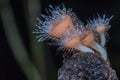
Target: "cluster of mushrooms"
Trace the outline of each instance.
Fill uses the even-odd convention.
[[[88,20],[87,24],[85,25],[81,22],[79,18],[76,16],[74,12],[72,12],[72,9],[66,9],[64,5],[63,5],[56,7],[55,8],[50,5],[49,7],[51,7],[47,10],[48,16],[41,14],[42,18],[43,19],[37,18],[38,24],[37,22],[36,27],[37,27],[34,33],[38,34],[37,35],[37,38],[39,42],[44,42],[42,41],[50,40],[52,41],[51,45],[55,45],[59,46],[59,49],[64,50],[68,50],[70,52],[76,50],[83,52],[90,52],[94,54],[96,52],[98,52],[103,59],[106,60],[107,60],[107,54],[105,46],[106,42],[106,32],[110,27],[109,23],[113,16],[109,17],[109,18],[104,15],[102,17],[98,14],[93,20]]]

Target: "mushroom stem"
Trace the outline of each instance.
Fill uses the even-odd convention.
[[[89,47],[91,47],[100,53],[103,58],[103,59],[107,60],[107,53],[105,49],[100,45],[96,42],[95,42]]]
[[[84,52],[88,52],[95,53],[93,50],[86,46],[82,45],[81,45],[77,48],[81,51]]]
[[[101,44],[104,48],[106,41],[105,34],[103,33],[101,33],[100,36],[101,42]]]

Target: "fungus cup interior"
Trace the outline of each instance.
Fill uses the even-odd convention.
[[[105,25],[101,25],[95,29],[97,30],[96,31],[99,33],[104,33],[105,31]]]
[[[78,46],[81,44],[80,37],[79,35],[76,36],[68,40],[64,43],[64,45],[70,48],[78,49]]]
[[[84,37],[81,41],[82,44],[86,46],[89,46],[93,44],[94,40],[94,33],[90,31],[87,30],[83,32]]]
[[[66,35],[64,33],[70,30],[68,29],[71,27],[73,27],[73,23],[72,19],[69,15],[63,14],[65,15],[61,15],[56,18],[51,24],[53,27],[53,28],[49,34],[52,36],[59,38],[60,38]]]

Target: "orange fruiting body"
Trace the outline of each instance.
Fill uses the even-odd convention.
[[[62,15],[60,16],[58,16],[51,24],[53,27],[53,29],[51,30],[49,34],[52,36],[59,38],[63,37],[65,32],[69,31],[70,28],[73,27],[73,23],[71,17],[68,15]],[[60,17],[64,16],[63,17],[65,18],[61,20],[60,21]]]
[[[92,44],[94,41],[94,33],[90,31],[88,31],[87,34],[83,34],[86,35],[84,39],[82,39],[81,43],[86,46],[88,46],[92,45]]]
[[[96,31],[101,34],[102,33],[106,32],[105,31],[105,25],[100,25],[100,26],[96,28]]]
[[[95,31],[99,33],[99,34],[104,33],[106,32],[104,31],[107,31],[111,26],[109,24],[110,20],[114,17],[113,16],[109,17],[110,18],[106,17],[105,13],[102,17],[98,14],[97,18],[92,19],[94,20],[89,20],[87,25],[85,26],[92,31]]]
[[[63,44],[66,46],[66,47],[78,49],[78,47],[81,43],[80,38],[80,36],[76,36],[74,37],[71,39],[70,39]]]
[[[50,9],[48,11],[49,16],[41,15],[44,19],[43,21],[38,18],[36,19],[40,22],[35,26],[38,28],[36,32],[34,32],[38,34],[37,38],[39,39],[37,40],[43,42],[41,41],[49,40],[53,41],[53,44],[51,45],[55,45],[54,44],[59,46],[59,49],[65,50],[65,49],[69,51],[73,51],[73,53],[75,49],[80,51],[83,52],[90,52],[94,53],[94,51],[96,51],[100,53],[102,57],[106,60],[107,58],[107,53],[104,47],[106,42],[105,33],[110,27],[109,23],[113,16],[112,16],[109,18],[107,18],[104,14],[103,17],[102,17],[98,15],[98,17],[93,19],[94,20],[89,20],[87,25],[84,28],[84,25],[72,11],[71,9],[66,9],[63,4],[61,7],[59,6],[55,8],[53,8],[50,4]],[[97,40],[98,37],[98,42]]]

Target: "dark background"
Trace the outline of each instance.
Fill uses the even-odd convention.
[[[42,11],[40,12],[45,13],[45,9],[48,8],[48,5],[51,4],[54,6],[59,5],[62,3],[64,3],[67,8],[72,8],[73,10],[80,19],[85,23],[90,18],[92,18],[98,13],[102,15],[102,14],[106,14],[109,16],[114,15],[114,16],[110,23],[112,27],[111,28],[108,33],[109,33],[110,40],[109,38],[106,46],[108,53],[109,58],[113,68],[116,70],[118,76],[120,77],[120,51],[119,53],[120,47],[120,10],[120,1],[118,0],[41,0],[41,5]],[[0,80],[27,80],[26,77],[22,71],[20,67],[14,58],[14,57],[12,54],[12,52],[10,47],[8,44],[7,38],[6,38],[2,22],[0,17],[0,20],[0,57]],[[27,22],[25,16],[26,16],[25,13],[24,9],[23,4],[22,4],[24,0],[10,0],[10,3],[12,7],[17,25],[19,27],[17,27],[20,33],[20,34],[28,52],[29,52],[29,56],[31,54],[30,45],[30,40],[28,30],[29,26],[25,23]],[[54,47],[48,47],[51,49],[53,61],[55,63],[53,63],[56,69],[57,70],[61,65],[62,59],[62,55],[58,54],[56,57],[55,54],[56,53]],[[26,2],[28,1],[26,0],[25,0]]]

